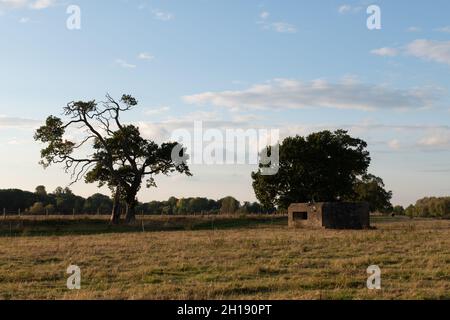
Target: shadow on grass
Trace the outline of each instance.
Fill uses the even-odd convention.
[[[13,218],[0,220],[0,237],[52,236],[89,235],[119,233],[154,232],[168,231],[209,230],[220,230],[250,228],[255,228],[274,225],[287,226],[287,218],[282,216],[234,216],[224,217],[198,216],[186,217],[172,216],[170,217],[152,217],[139,220],[133,225],[127,225],[123,224],[114,226],[104,219],[88,218],[82,218],[78,219],[68,218],[30,219]]]

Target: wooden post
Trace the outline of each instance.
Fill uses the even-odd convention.
[[[20,218],[21,214],[21,209],[19,207],[18,211],[18,215]]]
[[[73,208],[73,217],[75,217],[75,208]]]
[[[3,208],[3,214],[5,220],[6,218],[6,210],[7,209]]]

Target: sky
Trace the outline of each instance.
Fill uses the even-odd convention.
[[[258,129],[279,130],[281,137],[342,128],[367,141],[372,160],[369,171],[383,178],[388,189],[393,191],[395,204],[407,205],[422,197],[450,195],[450,4],[447,0],[421,1],[323,1],[199,0],[184,1],[120,0],[73,1],[57,0],[0,0],[0,188],[18,188],[31,191],[42,183],[50,191],[70,184],[70,178],[58,165],[45,170],[38,164],[41,146],[33,140],[33,133],[49,115],[61,116],[62,109],[70,100],[103,100],[106,92],[119,99],[122,94],[132,94],[140,104],[124,116],[124,121],[138,125],[143,135],[158,142],[167,141],[176,129],[194,127],[194,121],[203,121],[204,129]],[[255,201],[250,174],[257,167],[252,164],[196,164],[192,166],[193,177],[157,177],[158,189],[141,189],[139,201],[164,200],[171,196],[181,197],[204,196],[217,199],[230,195],[242,201]],[[378,5],[381,29],[368,29],[369,5]],[[96,186],[79,182],[71,186],[75,193],[87,196],[99,191]]]

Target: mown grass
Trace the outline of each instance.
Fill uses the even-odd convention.
[[[284,218],[216,218],[213,223],[210,217],[192,218],[190,227],[185,226],[186,218],[170,221],[155,217],[147,220],[137,229],[117,232],[100,230],[93,234],[100,220],[95,220],[95,226],[88,233],[84,229],[92,220],[86,219],[84,228],[72,233],[73,224],[66,225],[53,235],[55,222],[44,221],[48,226],[31,237],[19,232],[19,225],[15,236],[5,235],[3,224],[0,251],[0,298],[5,299],[450,299],[450,221],[389,219],[377,219],[375,230],[346,231],[300,229],[294,230],[287,228]],[[78,265],[82,271],[82,290],[71,291],[66,288],[66,268],[72,264]],[[366,289],[367,267],[373,264],[380,266],[382,273],[382,291],[373,291]]]

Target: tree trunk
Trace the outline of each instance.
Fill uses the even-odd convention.
[[[140,176],[136,178],[134,182],[127,191],[126,200],[127,205],[126,212],[126,223],[129,224],[134,224],[136,221],[135,213],[135,209],[137,205],[137,195],[141,181],[141,176]]]
[[[136,222],[135,212],[136,202],[134,199],[132,202],[127,204],[126,217],[126,223],[128,224],[132,224]]]
[[[120,189],[118,186],[114,195],[112,213],[111,218],[110,222],[112,223],[110,224],[116,225],[120,224],[121,211],[120,204]]]

